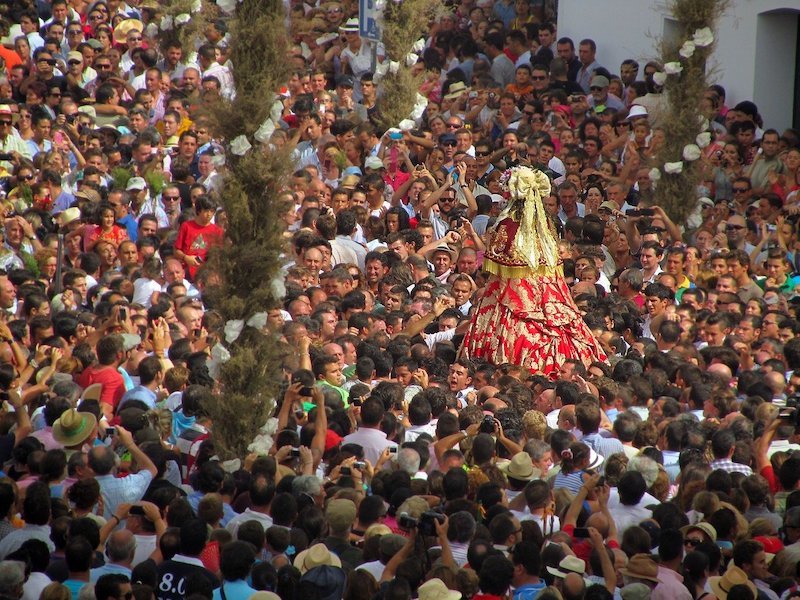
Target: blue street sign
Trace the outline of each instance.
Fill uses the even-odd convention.
[[[362,38],[373,41],[380,41],[381,37],[381,32],[379,26],[378,20],[380,16],[380,11],[378,10],[376,0],[359,0],[359,34]]]

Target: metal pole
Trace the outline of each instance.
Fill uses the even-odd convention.
[[[378,41],[370,41],[371,49],[371,71],[374,75],[377,65],[377,53]]]
[[[59,231],[57,235],[57,266],[55,276],[55,293],[57,294],[62,292],[63,284],[62,280],[64,253],[64,232]]]

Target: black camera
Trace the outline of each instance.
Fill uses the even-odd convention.
[[[440,524],[444,524],[444,515],[435,511],[425,511],[419,520],[418,531],[424,536],[436,536],[436,521]]]
[[[489,415],[485,415],[481,423],[479,428],[479,432],[484,433],[492,434],[495,430],[495,426],[494,417]]]
[[[418,526],[419,520],[411,516],[404,512],[400,514],[397,520],[398,525],[401,529],[406,530],[410,530]]]

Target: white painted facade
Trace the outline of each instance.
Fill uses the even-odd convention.
[[[781,130],[794,124],[800,125],[800,111],[796,80],[800,75],[798,64],[798,32],[800,28],[800,0],[731,0],[729,9],[718,25],[716,50],[709,64],[713,71],[713,82],[721,84],[727,91],[727,105],[731,107],[743,100],[754,100],[767,126]],[[643,77],[644,64],[649,60],[658,59],[657,38],[674,36],[674,24],[658,1],[616,0],[560,0],[557,37],[571,37],[577,46],[582,38],[592,38],[597,44],[597,61],[612,73],[619,73],[620,62],[631,57],[640,63],[639,78]]]

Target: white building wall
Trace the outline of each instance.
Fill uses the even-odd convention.
[[[797,41],[800,3],[793,0],[731,0],[729,10],[719,23],[717,46],[709,65],[713,70],[713,81],[726,87],[728,107],[742,100],[753,100],[757,104],[767,126],[782,129],[791,126],[795,80],[798,76]],[[660,2],[640,2],[636,0],[560,0],[557,37],[568,36],[577,44],[583,38],[592,38],[598,45],[597,60],[613,73],[618,73],[621,62],[630,57],[640,62],[640,78],[646,61],[658,58],[657,39],[670,31],[668,15],[662,11]]]

